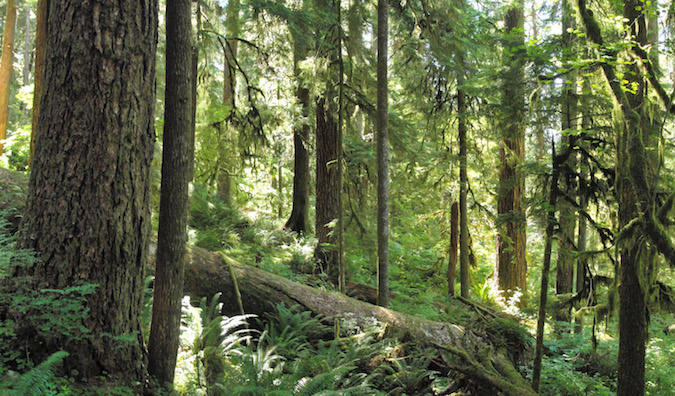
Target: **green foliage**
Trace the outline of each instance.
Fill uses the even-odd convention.
[[[40,396],[49,394],[48,392],[54,388],[52,382],[55,376],[55,371],[59,368],[63,361],[69,354],[64,351],[59,351],[54,353],[46,360],[17,378],[11,378],[8,383],[0,382],[0,390],[4,390],[5,394],[9,396],[13,395],[22,396]]]
[[[9,368],[21,370],[31,367],[33,362],[25,358],[27,350],[35,347],[25,344],[24,338],[40,339],[46,345],[56,348],[63,348],[69,341],[85,339],[90,331],[82,324],[88,313],[86,306],[87,297],[95,291],[96,285],[85,283],[60,289],[48,289],[34,290],[28,287],[27,281],[24,277],[10,276],[17,270],[27,270],[34,263],[35,257],[32,251],[16,248],[15,237],[4,232],[7,222],[0,214],[0,280],[2,284],[0,291],[0,315],[3,319],[0,323],[0,373]]]
[[[183,328],[176,383],[179,394],[192,394],[205,391],[215,394],[242,395],[354,395],[403,394],[423,394],[429,391],[438,374],[428,368],[434,353],[425,352],[405,354],[406,347],[395,344],[391,339],[380,339],[382,329],[374,325],[365,331],[354,332],[347,322],[341,327],[350,335],[329,340],[321,339],[331,335],[331,328],[309,313],[281,305],[258,323],[265,328],[257,337],[255,331],[241,328],[246,317],[218,318],[219,304],[202,300],[200,308],[190,307],[185,299],[184,304]],[[220,359],[218,380],[208,384],[205,366],[208,345],[220,345],[220,351],[211,357]],[[213,337],[205,323],[220,322],[218,337]]]

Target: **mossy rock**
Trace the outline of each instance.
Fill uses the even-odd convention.
[[[28,173],[9,170],[0,167],[0,211],[9,223],[9,230],[12,234],[17,231],[25,206],[26,202],[29,176]]]

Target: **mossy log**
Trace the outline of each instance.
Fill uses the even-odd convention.
[[[193,246],[185,274],[184,292],[195,300],[221,293],[225,314],[239,314],[239,309],[230,272],[234,273],[245,312],[261,315],[272,310],[282,302],[288,306],[298,305],[303,309],[324,316],[328,321],[347,316],[361,326],[365,327],[375,319],[386,328],[385,335],[403,340],[414,340],[417,344],[437,348],[446,361],[446,368],[461,373],[469,380],[476,384],[488,394],[523,395],[535,395],[529,384],[517,371],[505,352],[492,346],[489,341],[458,325],[435,322],[383,308],[342,295],[306,286],[256,268]],[[452,359],[446,358],[449,351]]]

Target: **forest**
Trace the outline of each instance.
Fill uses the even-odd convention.
[[[675,4],[646,0],[125,0],[112,1],[0,0],[0,395],[675,395],[675,46]]]

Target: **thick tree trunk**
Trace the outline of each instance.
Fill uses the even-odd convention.
[[[524,136],[525,114],[524,77],[525,52],[517,48],[524,48],[524,33],[523,0],[514,2],[507,10],[505,17],[505,31],[504,46],[511,55],[505,56],[505,70],[502,76],[502,102],[503,112],[500,126],[501,134],[499,154],[500,163],[498,199],[498,226],[496,268],[497,287],[504,292],[504,298],[511,298],[517,290],[525,295],[527,291],[527,267],[525,253],[526,241],[524,209],[522,205],[524,191],[524,176],[517,166],[524,161]],[[524,305],[524,299],[520,298],[520,305]]]
[[[309,199],[310,183],[309,154],[308,150],[310,127],[308,122],[310,103],[310,91],[301,75],[299,63],[307,57],[308,48],[306,41],[308,37],[302,27],[298,27],[300,33],[293,35],[294,76],[297,84],[296,97],[301,108],[300,120],[295,122],[294,133],[294,171],[292,212],[284,227],[301,234],[309,231]]]
[[[3,152],[4,146],[2,142],[6,137],[8,118],[8,109],[10,93],[10,87],[13,65],[13,50],[14,36],[17,14],[17,9],[15,0],[7,0],[6,17],[4,28],[2,47],[2,54],[0,60],[0,156]]]
[[[576,220],[574,210],[568,202],[563,201],[559,203],[559,216],[558,220],[560,233],[556,271],[555,294],[567,294],[573,292],[574,282],[574,270],[575,264],[574,260]],[[574,72],[562,77],[561,129],[564,135],[561,140],[561,146],[564,151],[571,140],[570,133],[575,133],[577,125],[576,96],[576,77]],[[574,27],[573,6],[566,0],[563,3],[562,25],[563,29],[562,51],[564,63],[571,55],[572,43],[577,34],[571,33]],[[576,178],[571,173],[575,168],[575,156],[570,156],[567,162],[569,171],[561,175],[561,190],[569,196],[574,196]],[[571,321],[569,309],[555,313],[556,320],[563,321]]]
[[[378,305],[388,308],[389,300],[389,189],[389,161],[388,138],[388,16],[388,0],[378,0],[378,10],[377,39],[378,46],[377,57],[377,148],[378,180],[377,187],[378,209],[377,213],[378,257]]]
[[[47,16],[50,0],[38,0],[36,18],[35,56],[34,82],[33,110],[31,123],[32,127],[31,132],[29,164],[33,163],[35,141],[38,131],[38,120],[43,87],[46,43],[47,37]]]
[[[220,291],[225,314],[239,314],[239,308],[236,302],[234,288],[228,265],[232,267],[242,298],[244,309],[247,313],[261,314],[272,311],[277,304],[283,303],[288,306],[299,305],[301,309],[322,315],[330,322],[347,315],[361,326],[365,326],[374,318],[387,326],[386,336],[414,340],[419,344],[438,348],[443,355],[449,351],[461,360],[451,368],[468,376],[474,381],[492,390],[489,394],[534,395],[533,391],[516,370],[503,350],[496,351],[482,338],[467,329],[452,324],[435,322],[403,314],[353,299],[344,295],[329,292],[302,285],[253,267],[230,260],[225,261],[218,255],[199,248],[192,247],[190,264],[186,267],[185,292],[196,301],[204,297],[210,298]]]
[[[180,334],[181,300],[183,296],[183,277],[186,255],[189,196],[188,186],[190,182],[194,155],[192,88],[192,21],[191,0],[176,0],[167,3],[166,14],[166,80],[161,189],[157,251],[151,331],[148,344],[149,360],[148,371],[161,385],[171,389],[173,382]]]
[[[337,285],[339,276],[338,243],[337,233],[334,228],[338,217],[339,193],[338,187],[337,146],[337,128],[336,121],[324,99],[322,98],[317,101],[316,110],[316,168],[316,218],[315,233],[318,240],[318,244],[315,254],[318,264],[318,270],[328,274],[330,281]]]
[[[52,2],[49,10],[44,89],[26,210],[19,238],[20,247],[35,249],[40,259],[30,270],[36,288],[62,288],[86,282],[98,285],[87,301],[89,316],[83,320],[90,336],[85,340],[71,342],[65,346],[70,355],[67,366],[88,378],[105,374],[132,382],[144,380],[144,350],[140,318],[144,285],[143,272],[147,257],[150,229],[150,172],[154,142],[155,56],[157,37],[157,1],[122,0],[114,2]],[[54,351],[41,345],[33,354],[36,359]]]

